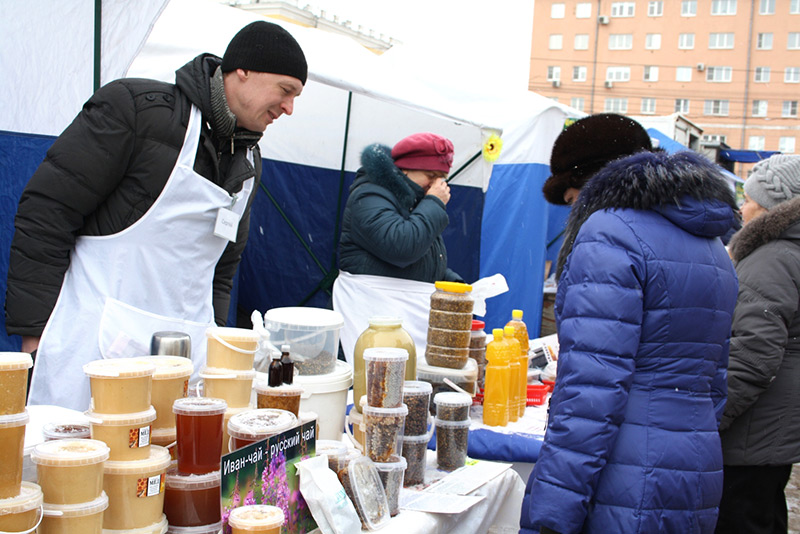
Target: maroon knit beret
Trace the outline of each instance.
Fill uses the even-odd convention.
[[[449,173],[453,164],[454,145],[450,140],[432,133],[415,133],[401,140],[392,148],[391,155],[396,166],[402,169],[436,171]]]

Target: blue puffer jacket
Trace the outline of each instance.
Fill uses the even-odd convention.
[[[733,195],[711,162],[694,153],[643,152],[608,164],[585,185],[570,215],[558,266],[560,275],[555,305],[560,347],[557,377],[544,444],[526,489],[521,519],[522,533],[538,533],[542,525],[561,533],[685,534],[714,532],[722,486],[722,458],[718,427],[726,395],[726,376],[731,322],[737,294],[737,275],[719,238],[735,223]]]

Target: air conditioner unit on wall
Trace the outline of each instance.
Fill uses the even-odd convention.
[[[608,16],[604,15],[600,15],[598,18],[599,25],[600,24],[605,25],[609,24],[610,20],[610,19]]]
[[[705,70],[705,66],[704,63],[697,63],[696,67],[697,71],[699,71],[701,72]]]
[[[552,80],[552,86],[555,88],[557,88],[561,86],[561,81],[559,80]]]
[[[613,86],[613,81],[609,80],[606,80],[604,83],[605,87],[608,88],[612,88]]]

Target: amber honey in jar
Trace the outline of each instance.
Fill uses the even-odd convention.
[[[26,410],[20,413],[0,416],[0,499],[5,499],[17,496],[20,492],[20,485],[22,481],[25,428],[30,419]]]
[[[0,416],[20,413],[24,411],[26,403],[28,371],[33,364],[30,354],[21,352],[0,352]]]
[[[103,489],[103,464],[109,457],[110,448],[103,441],[88,439],[71,439],[46,441],[36,446],[31,454],[31,461],[36,465],[38,481],[44,496],[44,501],[50,505],[75,505],[96,500],[101,496]]]
[[[270,386],[266,383],[262,381],[258,381],[254,387],[257,398],[257,409],[270,408],[284,410],[291,412],[296,416],[299,416],[300,401],[304,390],[301,386],[284,384],[276,387]]]
[[[151,405],[152,379],[156,366],[144,358],[114,358],[96,360],[84,365],[83,370],[90,380],[92,411],[101,414],[128,414],[146,411]]]
[[[6,533],[29,532],[34,531],[41,518],[41,509],[43,502],[42,492],[37,484],[30,482],[23,482],[15,495],[9,498],[0,499],[0,532]]]
[[[104,489],[109,499],[109,509],[104,513],[103,528],[109,530],[127,530],[147,527],[161,521],[163,514],[166,472],[171,462],[170,453],[162,447],[152,446],[148,459],[129,461],[106,461],[104,467]]]
[[[176,415],[176,455],[179,472],[186,474],[203,474],[219,470],[221,452],[222,448],[223,421],[227,406],[225,400],[206,397],[188,397],[174,400],[173,410]]]
[[[179,356],[169,356],[159,355],[144,357],[143,359],[155,364],[155,371],[152,382],[151,402],[156,411],[157,417],[152,426],[155,429],[175,428],[175,415],[172,409],[175,399],[187,397],[189,380],[193,370],[193,365],[190,359]]]
[[[108,508],[109,502],[107,495],[102,491],[100,496],[91,501],[60,505],[47,503],[43,503],[43,517],[40,529],[41,534],[103,534],[103,519],[104,511]]]
[[[283,510],[279,507],[268,505],[245,505],[232,510],[228,519],[228,523],[231,528],[232,534],[258,533],[263,534],[280,534],[285,519]]]
[[[241,408],[250,406],[253,383],[256,373],[255,369],[245,370],[237,370],[220,368],[206,367],[200,375],[203,380],[204,396],[208,397],[224,399],[230,408]]]
[[[150,448],[151,424],[156,418],[155,408],[150,408],[142,412],[127,414],[111,414],[88,412],[88,416],[91,424],[91,434],[92,438],[106,443],[110,449],[109,460],[114,461],[143,460],[150,456]]]
[[[164,510],[170,526],[185,527],[194,527],[218,523],[221,519],[220,504],[220,471],[214,471],[209,473],[188,475],[179,473],[174,469],[167,471]]]

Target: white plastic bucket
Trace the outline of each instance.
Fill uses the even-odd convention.
[[[334,371],[330,373],[319,375],[295,375],[295,383],[303,387],[304,391],[300,401],[300,412],[311,411],[318,415],[318,422],[319,434],[315,439],[332,440],[341,440],[344,429],[346,412],[348,390],[353,383],[353,369],[349,364],[343,361],[337,360]]]

